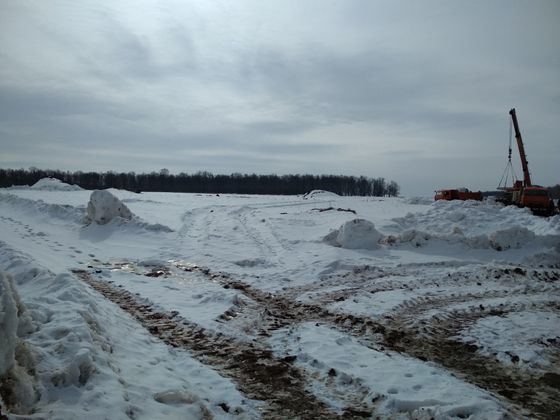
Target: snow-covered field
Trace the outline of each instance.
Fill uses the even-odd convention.
[[[373,417],[405,419],[456,418],[484,419],[560,417],[560,216],[539,219],[523,209],[482,202],[433,202],[425,199],[341,197],[323,191],[301,196],[267,196],[110,192],[119,199],[120,218],[102,221],[87,208],[91,192],[48,179],[33,187],[0,189],[0,412],[10,418],[58,419],[299,418]]]

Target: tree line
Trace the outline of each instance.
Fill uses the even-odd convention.
[[[69,184],[75,184],[88,190],[111,188],[123,189],[136,192],[146,191],[159,192],[220,193],[289,195],[301,194],[314,190],[327,190],[343,196],[398,196],[400,188],[395,181],[387,181],[383,178],[372,178],[363,176],[327,175],[278,175],[274,174],[264,175],[233,173],[229,175],[215,175],[206,171],[200,171],[193,174],[181,173],[173,175],[166,168],[156,172],[137,174],[133,172],[119,173],[113,171],[105,172],[74,172],[32,168],[28,169],[0,169],[0,187],[8,187],[14,185],[32,185],[42,178],[53,177]]]

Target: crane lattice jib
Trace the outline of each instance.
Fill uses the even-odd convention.
[[[508,111],[512,118],[513,123],[515,132],[515,135],[519,151],[523,171],[524,181],[524,186],[529,187],[532,185],[525,152],[523,143],[516,115],[515,108]]]

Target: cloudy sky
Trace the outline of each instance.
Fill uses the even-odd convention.
[[[0,168],[36,167],[69,170],[157,171],[164,167],[175,173],[205,170],[215,173],[299,173],[364,175],[395,180],[405,195],[429,195],[438,187],[466,186],[473,189],[495,189],[506,165],[509,136],[509,108],[516,107],[534,181],[546,185],[560,184],[560,1],[517,0],[384,0],[215,0],[148,1],[132,0],[52,1],[0,0]]]

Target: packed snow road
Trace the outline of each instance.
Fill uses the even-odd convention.
[[[0,390],[2,413],[38,418],[178,418],[344,418],[367,417],[396,418],[557,418],[560,414],[560,300],[560,217],[538,218],[521,209],[476,202],[433,203],[422,200],[338,197],[321,191],[302,197],[133,193],[111,190],[134,215],[128,220],[119,217],[103,225],[83,223],[90,192],[42,182],[46,189],[0,189],[0,271],[4,272],[0,286],[1,365]]]

